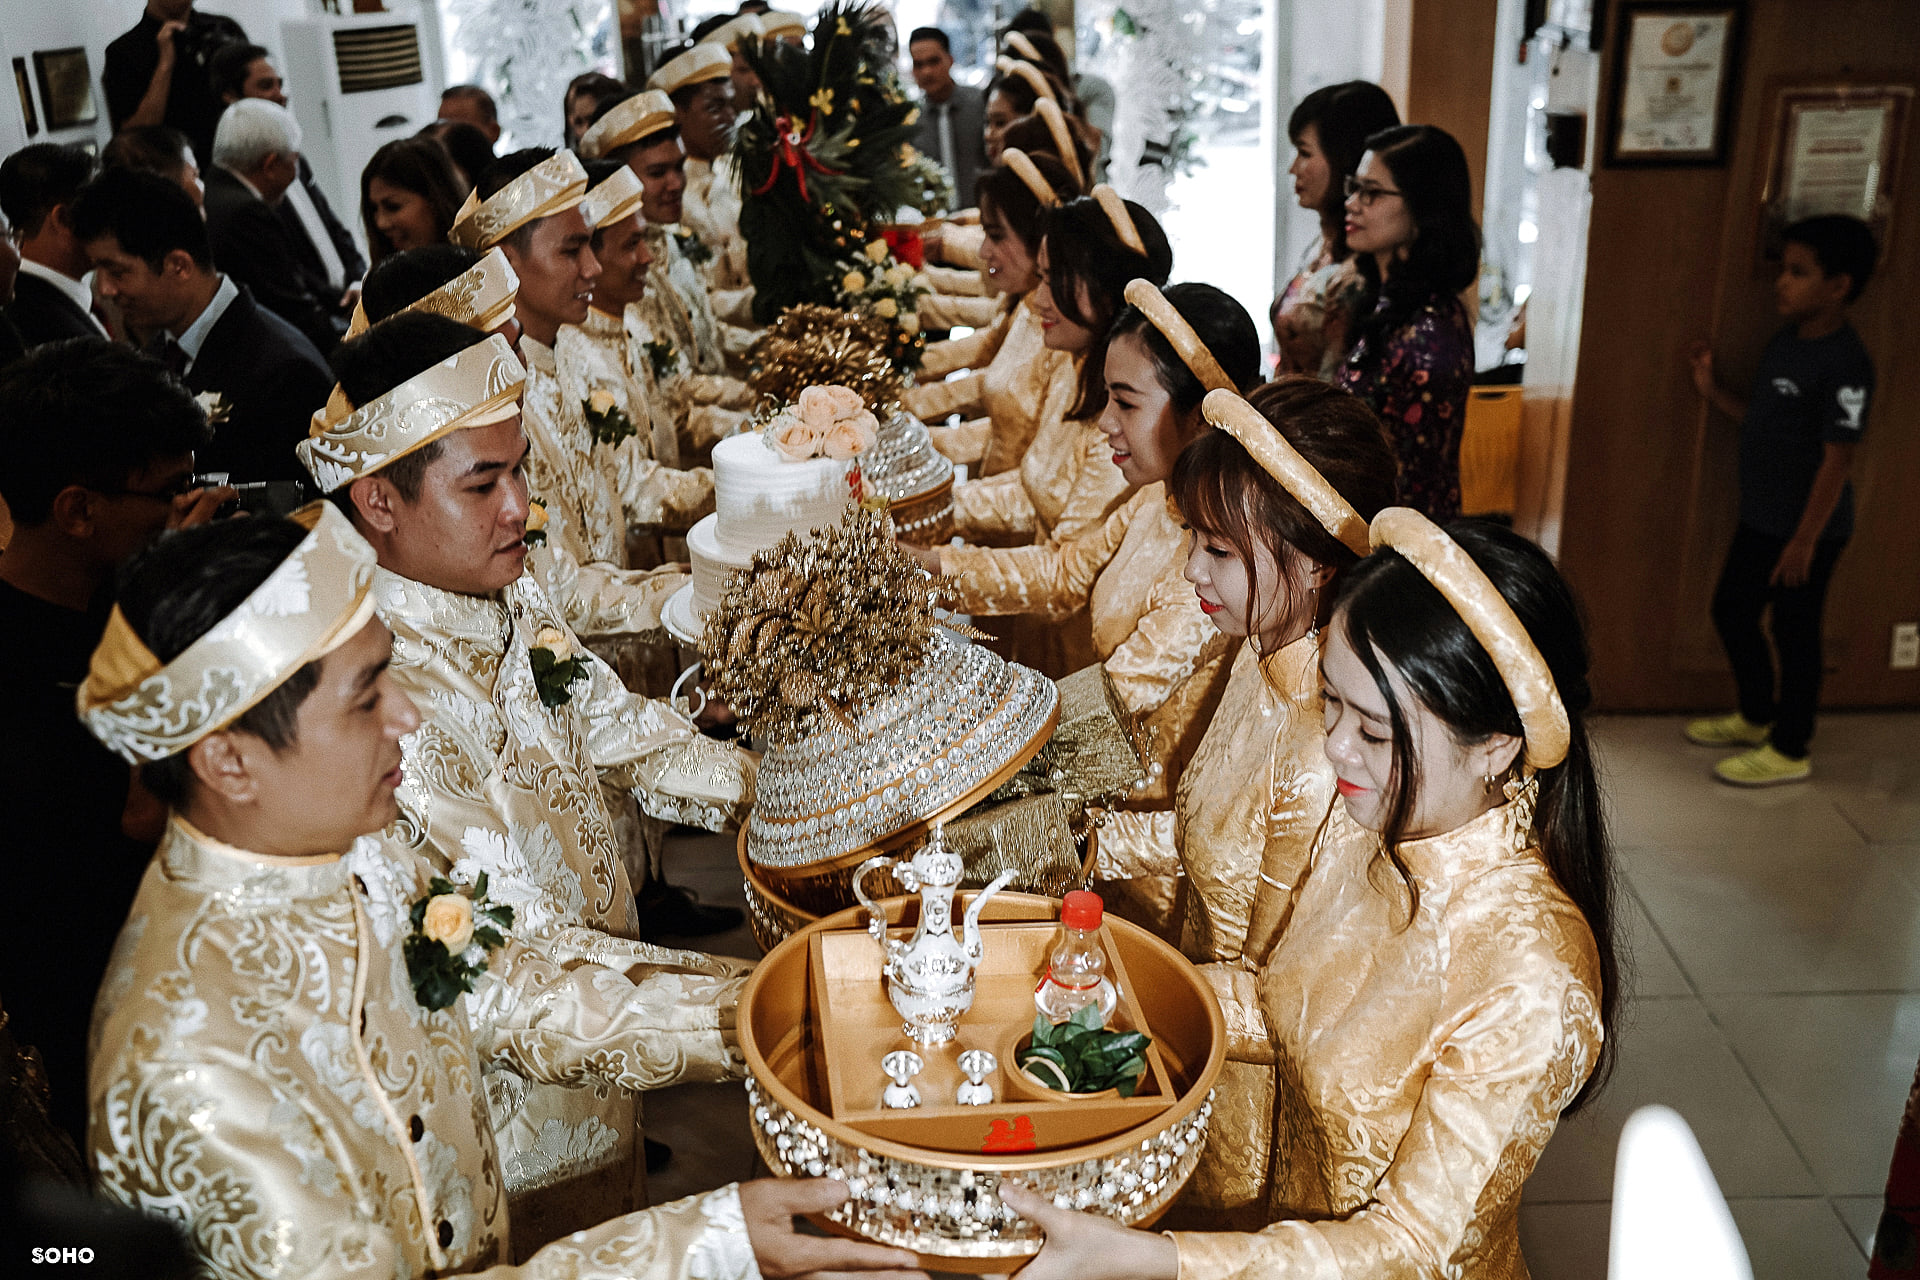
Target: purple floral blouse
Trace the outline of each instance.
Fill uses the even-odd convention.
[[[1459,453],[1468,398],[1475,367],[1473,336],[1467,312],[1457,297],[1436,294],[1390,334],[1362,336],[1335,378],[1338,385],[1365,399],[1381,417],[1400,464],[1399,502],[1442,524],[1460,515]]]

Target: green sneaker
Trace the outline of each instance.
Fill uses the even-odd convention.
[[[1697,745],[1713,747],[1757,747],[1768,743],[1769,726],[1751,723],[1738,711],[1724,716],[1695,719],[1686,725],[1684,733],[1687,740]]]
[[[1810,758],[1796,760],[1779,753],[1770,743],[1718,762],[1714,769],[1715,775],[1724,782],[1740,787],[1766,787],[1804,781],[1811,776]]]

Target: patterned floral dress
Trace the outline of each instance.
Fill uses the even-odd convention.
[[[1467,402],[1475,369],[1472,327],[1464,305],[1453,295],[1433,294],[1388,334],[1366,334],[1357,341],[1337,377],[1337,384],[1366,400],[1381,417],[1400,463],[1399,501],[1440,523],[1458,517],[1461,505],[1459,455]],[[1391,302],[1384,295],[1376,305],[1375,316]]]

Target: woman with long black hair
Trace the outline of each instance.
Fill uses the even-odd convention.
[[[1440,528],[1406,508],[1388,508],[1370,526],[1374,552],[1341,573],[1321,663],[1328,758],[1340,796],[1296,885],[1261,888],[1287,897],[1290,917],[1266,954],[1209,971],[1233,1008],[1231,1058],[1270,1064],[1274,1086],[1269,1177],[1247,1231],[1151,1234],[1062,1209],[1022,1188],[1004,1188],[1006,1203],[1047,1231],[1047,1247],[1022,1273],[1030,1280],[1108,1276],[1197,1280],[1249,1275],[1525,1277],[1517,1221],[1523,1185],[1560,1118],[1591,1097],[1607,1075],[1620,998],[1611,852],[1587,729],[1588,651],[1576,604],[1545,552],[1511,532],[1471,521]]]
[[[1295,273],[1269,308],[1282,373],[1299,372],[1331,380],[1347,353],[1353,319],[1352,309],[1364,290],[1345,235],[1345,184],[1359,166],[1368,137],[1400,123],[1396,108],[1384,90],[1369,81],[1353,81],[1316,88],[1297,104],[1288,122],[1288,135],[1296,151],[1289,168],[1297,204],[1320,217],[1320,234],[1308,248]]]
[[[1477,277],[1480,239],[1472,214],[1470,180],[1464,153],[1450,134],[1432,126],[1408,124],[1371,136],[1357,173],[1346,183],[1345,232],[1366,291],[1357,309],[1353,345],[1336,378],[1339,384],[1364,398],[1382,418],[1401,463],[1401,502],[1436,520],[1447,521],[1460,513],[1459,447],[1475,365],[1472,324],[1459,296]]]

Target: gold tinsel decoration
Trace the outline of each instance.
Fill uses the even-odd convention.
[[[748,348],[749,383],[764,401],[782,405],[794,402],[807,386],[837,384],[853,388],[880,419],[886,421],[904,390],[904,376],[893,366],[888,351],[889,334],[884,321],[852,311],[816,304],[800,304],[789,308]]]
[[[886,513],[851,504],[840,522],[803,542],[794,534],[755,554],[749,568],[732,573],[720,608],[708,616],[701,647],[712,694],[729,705],[754,735],[791,743],[816,728],[824,717],[852,733],[858,716],[920,666],[936,625],[935,604],[944,589],[896,545]]]

